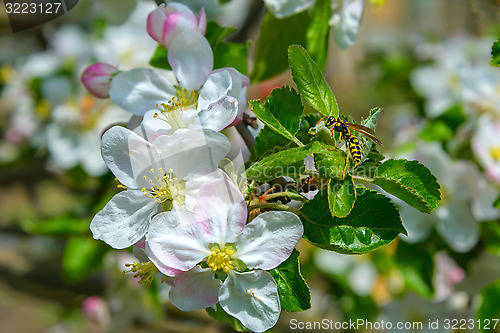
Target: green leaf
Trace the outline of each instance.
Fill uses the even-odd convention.
[[[484,332],[493,332],[497,331],[500,327],[500,323],[498,320],[500,317],[500,308],[498,305],[498,301],[500,298],[500,279],[484,289],[481,294],[482,298],[482,301],[477,313],[477,318],[481,323],[480,329]],[[489,324],[487,328],[486,326],[487,322]]]
[[[251,76],[251,81],[254,83],[268,79],[284,71],[288,68],[287,55],[287,49],[290,44],[297,44],[306,45],[306,30],[309,23],[309,15],[306,11],[283,19],[278,19],[268,12],[265,13],[260,25],[260,29],[255,52],[254,64],[254,69]]]
[[[329,209],[332,217],[338,217],[342,218],[347,216],[351,211],[353,207],[356,200],[356,191],[353,180],[348,173],[343,181],[341,178],[331,179],[328,188],[328,195]]]
[[[339,112],[337,102],[334,95],[325,80],[320,69],[302,46],[297,45],[293,45],[288,48],[289,62],[294,82],[296,83],[300,93],[305,100],[315,109],[325,116],[333,116],[338,117]]]
[[[346,153],[339,149],[335,149],[329,150],[327,149],[322,152],[314,153],[315,166],[318,173],[321,178],[336,178],[343,179],[343,171],[345,166],[346,160]]]
[[[57,217],[50,219],[39,221],[23,220],[21,223],[21,228],[26,232],[32,234],[38,234],[52,236],[65,237],[73,235],[84,235],[89,233],[89,221],[87,218],[83,219],[68,217]]]
[[[312,57],[316,62],[321,70],[324,70],[327,62],[328,46],[329,34],[330,30],[329,22],[331,15],[331,0],[317,0],[313,9],[312,12],[311,22],[307,30],[306,39],[307,37],[306,47]]]
[[[431,297],[434,291],[432,277],[433,277],[434,265],[433,257],[429,251],[424,248],[419,244],[409,244],[405,242],[399,242],[397,248],[396,253],[397,267],[400,269],[405,280],[405,283],[408,287],[424,297]]]
[[[362,121],[362,125],[375,131],[377,126],[378,120],[380,116],[384,109],[378,107],[374,107],[376,108],[371,109],[369,115],[367,119]],[[362,134],[358,136],[360,142],[361,150],[361,161],[364,161],[366,159],[372,148],[375,144],[373,140]]]
[[[162,44],[158,44],[156,49],[151,59],[150,60],[150,65],[159,68],[169,70],[171,70],[171,67],[168,61],[168,51]]]
[[[386,161],[379,166],[378,170],[378,174],[374,179],[373,183],[379,186],[389,193],[397,197],[418,210],[425,213],[430,213],[438,206],[441,198],[440,190],[440,186],[435,176],[431,173],[429,169],[417,161],[408,161],[404,159],[396,160],[392,159]]]
[[[300,272],[299,256],[299,252],[294,249],[290,257],[273,270],[269,271],[277,283],[281,306],[282,309],[289,312],[298,312],[307,310],[311,308],[310,298],[311,298],[309,287]]]
[[[251,157],[252,161],[256,160],[262,157],[264,153],[271,150],[275,147],[284,147],[290,144],[296,145],[291,141],[287,139],[273,130],[269,126],[265,126],[264,128],[260,130],[255,140],[255,144],[252,150]]]
[[[216,304],[216,308],[214,311],[214,309],[210,307],[205,309],[211,318],[224,322],[229,323],[236,331],[241,332],[249,332],[249,331],[238,319],[233,317],[226,313],[220,305],[219,303]]]
[[[248,168],[246,172],[247,178],[250,179],[262,182],[266,182],[284,176],[289,176],[293,178],[298,175],[303,174],[305,170],[304,158],[311,154],[319,152],[324,152],[328,150],[319,142],[314,142],[303,147],[291,148],[285,151],[281,151],[264,158],[258,161]]]
[[[263,105],[257,100],[250,101],[250,104],[255,115],[268,126],[275,131],[291,141],[297,142],[295,135],[298,131],[303,111],[303,106],[300,97],[294,90],[289,87],[281,87],[273,90],[268,97],[264,105]]]
[[[216,45],[213,49],[214,59],[214,69],[229,67],[233,67],[241,73],[247,76],[248,72],[248,67],[247,63],[248,55],[249,43],[244,44],[238,43],[231,43],[221,42]]]
[[[490,64],[494,66],[500,66],[500,39],[498,39],[492,44],[491,57]]]
[[[493,206],[496,208],[500,209],[500,193],[494,202]]]
[[[328,195],[326,190],[319,191],[314,199],[305,203],[301,210],[300,216],[304,226],[304,236],[310,243],[321,248],[347,254],[363,254],[389,243],[397,237],[399,233],[407,234],[397,210],[387,197],[365,188],[359,187],[357,191],[357,199],[350,214],[344,218],[332,217],[329,211]]]
[[[75,283],[83,281],[101,266],[103,254],[105,253],[106,247],[102,246],[99,242],[89,237],[75,237],[69,239],[65,246],[62,262],[63,272],[63,278],[69,283]]]
[[[206,30],[205,37],[209,43],[212,48],[212,49],[216,46],[223,41],[223,39],[235,31],[236,31],[236,27],[223,27],[219,26],[216,22],[212,21],[208,21]]]

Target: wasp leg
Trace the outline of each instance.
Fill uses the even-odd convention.
[[[348,152],[346,159],[345,168],[344,166],[343,175],[343,180],[345,180],[346,170],[349,164],[349,154]]]
[[[316,124],[315,126],[317,126],[322,120],[326,118],[327,117],[322,117]]]

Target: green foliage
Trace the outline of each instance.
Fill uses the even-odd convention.
[[[307,102],[324,116],[333,116],[337,117],[339,113],[337,102],[334,95],[325,80],[320,69],[301,45],[293,45],[288,48],[289,62],[294,82],[296,83],[300,93]]]
[[[498,320],[500,317],[500,308],[498,305],[498,301],[500,298],[500,280],[497,281],[485,288],[481,294],[482,298],[482,302],[478,310],[477,315],[477,319],[479,319],[481,323],[481,327],[480,328],[482,332],[490,332],[497,331],[500,327],[500,323]],[[487,328],[486,326],[487,322],[489,324]]]
[[[357,199],[350,214],[344,218],[333,217],[329,211],[328,194],[325,190],[320,191],[313,200],[306,202],[301,210],[300,216],[304,226],[304,237],[310,242],[318,247],[346,254],[360,254],[368,252],[389,243],[397,237],[399,233],[408,234],[401,222],[398,211],[388,198],[375,192],[362,188],[357,188]]]
[[[310,301],[310,290],[305,280],[300,273],[299,253],[295,248],[290,257],[270,272],[277,284],[282,309],[289,312],[295,312],[308,310],[311,306]]]
[[[21,222],[21,226],[24,231],[31,234],[38,234],[56,237],[65,237],[73,235],[82,235],[89,234],[88,218],[78,218],[66,217],[62,217],[55,217],[47,220],[37,221],[25,220]]]
[[[494,202],[493,206],[496,208],[500,209],[500,193],[499,195]]]
[[[282,135],[290,141],[298,142],[294,135],[298,132],[303,111],[303,107],[299,95],[292,89],[288,87],[282,87],[273,90],[263,105],[257,99],[249,102],[255,115],[268,126],[276,132]]]
[[[210,307],[205,309],[211,318],[224,322],[229,323],[233,328],[235,330],[239,332],[249,332],[249,331],[238,319],[233,317],[226,313],[220,305],[218,302],[216,305],[216,309],[210,308]]]
[[[350,175],[346,175],[345,180],[337,179],[331,179],[328,188],[328,197],[329,209],[332,217],[338,217],[342,218],[347,216],[351,211],[353,207],[356,200],[356,191],[353,180]]]
[[[346,153],[339,149],[331,149],[333,150],[325,149],[324,151],[318,152],[314,154],[315,166],[318,171],[319,176],[323,178],[342,178],[345,165],[346,161]]]
[[[294,44],[306,45],[306,29],[309,24],[309,16],[307,12],[303,12],[283,19],[277,19],[271,13],[266,12],[261,22],[259,35],[257,41],[254,59],[254,69],[250,78],[254,83],[266,80],[282,72],[288,68],[287,55],[287,49],[289,45]]]
[[[212,21],[208,21],[206,30],[205,37],[209,43],[212,48],[216,47],[217,45],[223,41],[223,39],[235,31],[236,31],[236,27],[223,27],[219,26],[216,22]]]
[[[416,161],[408,161],[403,159],[397,160],[391,159],[381,164],[378,169],[378,174],[374,179],[373,183],[379,186],[386,191],[404,201],[408,204],[424,213],[430,213],[438,206],[441,198],[440,191],[440,186],[435,176],[423,165]]]
[[[82,281],[89,277],[91,274],[101,266],[103,254],[107,249],[107,247],[103,246],[100,242],[88,237],[74,237],[69,239],[64,250],[62,263],[63,269],[63,278],[69,283],[77,283]]]
[[[367,119],[362,121],[362,125],[375,131],[377,126],[378,120],[380,116],[383,111],[383,109],[379,107],[374,107],[376,108],[371,109],[369,115]],[[361,162],[367,157],[371,150],[374,145],[373,140],[364,135],[358,135],[360,143],[361,149]]]
[[[311,154],[319,152],[325,153],[326,149],[320,142],[314,142],[303,147],[290,148],[290,149],[273,154],[258,161],[248,168],[246,172],[248,179],[265,182],[284,176],[288,176],[293,177],[301,174],[305,171],[304,158]]]
[[[399,242],[397,248],[396,255],[396,259],[405,281],[408,288],[413,290],[424,297],[431,297],[434,291],[432,279],[434,268],[434,264],[432,254],[423,247],[415,244],[409,244],[405,242]]]
[[[307,30],[306,39],[306,47],[312,57],[316,62],[321,70],[324,70],[327,62],[328,46],[330,28],[329,23],[331,15],[331,0],[317,0],[312,11],[311,22]]]
[[[492,46],[490,64],[494,66],[500,66],[500,39],[497,39]]]
[[[213,48],[214,58],[214,69],[229,67],[233,67],[241,73],[247,76],[248,72],[248,67],[247,63],[248,55],[249,43],[244,44],[236,43],[231,43],[223,42],[218,44]]]
[[[163,69],[170,70],[172,69],[168,61],[168,51],[162,44],[158,44],[156,49],[149,63],[152,66]]]
[[[265,126],[264,128],[260,130],[255,140],[254,148],[252,149],[251,160],[255,160],[262,157],[267,152],[271,150],[275,147],[284,147],[292,143],[287,139],[273,130],[269,126]]]

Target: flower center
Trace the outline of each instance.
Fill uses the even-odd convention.
[[[231,243],[227,243],[222,251],[219,244],[212,244],[208,247],[212,252],[207,260],[207,265],[215,271],[219,271],[220,270],[227,274],[232,269],[235,267],[234,263],[231,257],[235,252],[236,254],[236,249],[235,245]]]
[[[163,103],[160,105],[156,105],[156,107],[159,111],[159,113],[156,113],[152,116],[166,122],[174,129],[186,128],[191,121],[185,121],[182,116],[184,111],[197,108],[197,102],[199,95],[197,91],[193,90],[188,91],[183,88],[176,91],[176,96],[172,97],[167,103]]]
[[[186,188],[186,182],[183,180],[179,180],[174,174],[171,168],[167,173],[161,168],[156,169],[149,169],[151,176],[149,177],[145,175],[141,177],[150,184],[150,188],[143,187],[142,190],[145,196],[148,196],[154,199],[161,204],[166,212],[172,209],[172,204],[174,201],[180,206],[184,205],[185,201],[185,197],[182,193]]]
[[[500,146],[498,146],[490,148],[490,153],[493,158],[497,161],[499,161],[500,159]]]
[[[138,263],[134,262],[131,264],[125,264],[125,267],[130,268],[128,271],[122,271],[123,274],[130,272],[135,273],[133,278],[140,278],[139,284],[145,283],[147,287],[150,287],[153,280],[159,271],[155,265],[150,261],[143,263]]]

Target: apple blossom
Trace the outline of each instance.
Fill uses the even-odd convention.
[[[112,77],[120,71],[114,66],[106,63],[99,62],[89,66],[82,72],[81,79],[82,82],[85,87],[90,93],[99,98],[109,98],[109,89]]]
[[[103,240],[114,248],[125,248],[139,241],[147,232],[151,217],[162,210],[183,209],[191,212],[195,207],[197,194],[201,185],[210,180],[224,177],[222,172],[217,168],[219,161],[229,152],[230,144],[222,134],[209,130],[200,130],[196,131],[180,130],[170,136],[159,136],[152,144],[126,128],[115,126],[103,134],[101,150],[103,158],[106,164],[126,190],[115,195],[110,201],[93,219],[90,227],[95,239]]]
[[[123,71],[115,75],[111,82],[110,91],[110,98],[120,107],[138,116],[143,116],[148,111],[157,110],[157,106],[171,102],[187,109],[194,109],[200,111],[205,109],[225,96],[232,96],[238,100],[238,118],[241,118],[246,102],[246,90],[249,83],[248,78],[232,68],[225,68],[213,70],[213,56],[211,48],[207,40],[200,34],[188,31],[182,31],[171,43],[168,53],[168,59],[177,81],[173,83],[163,76],[159,71],[148,68],[137,68],[127,71]]]
[[[248,329],[259,332],[269,329],[277,322],[280,312],[280,305],[276,282],[266,270],[273,269],[289,257],[303,233],[303,227],[299,218],[291,212],[277,211],[263,213],[246,225],[247,211],[243,197],[239,191],[229,180],[216,180],[201,186],[194,215],[185,213],[172,211],[158,214],[153,218],[146,237],[149,248],[155,256],[158,263],[184,272],[177,275],[170,292],[170,301],[184,312],[209,307],[219,302],[224,311],[240,320]],[[203,261],[208,268],[196,265]],[[215,278],[225,276],[224,283]]]
[[[478,159],[479,163],[483,166],[485,174],[488,178],[499,184],[500,184],[500,120],[495,120],[489,115],[484,115],[479,119],[476,131],[472,138],[472,147],[474,153]]]
[[[168,48],[169,48],[170,44],[179,32],[184,31],[191,31],[199,33],[203,35],[205,34],[207,22],[205,12],[203,8],[200,11],[197,18],[190,9],[181,3],[171,2],[166,5],[162,4],[148,15],[147,24],[147,30],[149,34],[154,40]]]

